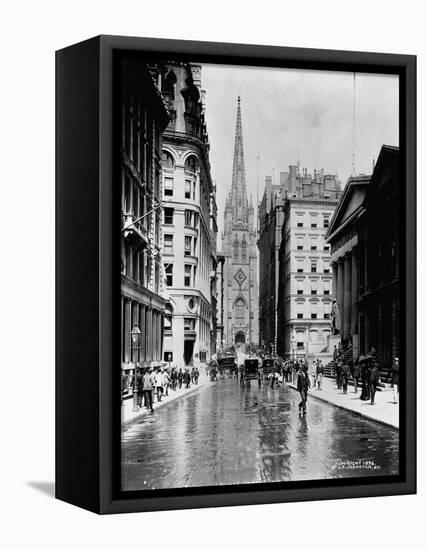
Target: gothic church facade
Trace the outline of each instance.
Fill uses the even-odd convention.
[[[252,198],[248,201],[246,185],[240,97],[238,97],[232,180],[231,190],[226,200],[224,215],[224,230],[222,236],[222,251],[225,258],[224,283],[224,317],[223,350],[234,346],[237,350],[248,351],[251,346],[257,347],[259,343],[258,324],[258,297],[256,228]]]

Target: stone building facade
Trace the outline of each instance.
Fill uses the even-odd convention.
[[[341,186],[336,175],[326,174],[322,171],[315,171],[313,176],[305,169],[301,174],[296,166],[290,166],[288,176],[283,178],[283,187],[281,192],[284,196],[282,235],[279,256],[278,338],[277,351],[280,356],[290,358],[304,357],[310,358],[326,348],[331,331],[330,320],[332,301],[332,272],[330,264],[330,247],[324,240],[332,216],[341,196]]]
[[[167,302],[165,318],[163,359],[181,367],[199,365],[208,361],[212,351],[216,349],[217,311],[216,267],[217,212],[215,190],[211,178],[209,158],[209,143],[205,120],[205,94],[201,87],[201,66],[189,63],[173,63],[163,67],[163,92],[171,119],[163,135],[162,159],[163,173],[163,218],[162,222],[163,244],[163,259]]]
[[[399,151],[397,147],[383,146],[372,175],[350,179],[328,230],[327,239],[331,246],[333,275],[336,290],[335,295],[340,314],[340,335],[343,346],[351,350],[352,359],[357,360],[361,354],[376,352],[383,379],[391,366],[392,358],[400,354],[400,245],[399,222]]]
[[[230,192],[226,200],[224,215],[224,228],[222,236],[222,253],[225,259],[224,270],[224,320],[223,343],[224,348],[238,348],[243,351],[252,346],[257,347],[259,339],[258,324],[258,294],[257,271],[256,229],[254,217],[254,208],[250,196],[250,203],[247,196],[240,99],[238,96],[233,166],[232,181]]]
[[[144,367],[159,363],[162,358],[163,317],[166,301],[162,295],[163,291],[161,240],[161,135],[170,120],[160,92],[160,82],[155,79],[146,65],[135,59],[121,60],[120,73],[121,82],[120,113],[120,171],[122,228],[121,233],[121,364],[123,369],[131,372],[137,362]],[[131,332],[135,326],[141,331],[140,351],[132,349]]]

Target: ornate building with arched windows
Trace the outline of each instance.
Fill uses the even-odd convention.
[[[163,80],[163,96],[171,119],[163,135],[162,158],[163,190],[163,214],[162,233],[163,271],[168,302],[165,313],[163,359],[181,367],[205,364],[216,349],[217,312],[216,277],[217,258],[216,253],[217,224],[216,220],[217,212],[215,190],[211,179],[209,157],[209,143],[204,114],[205,110],[204,92],[201,88],[201,66],[192,64],[175,62],[161,67]]]
[[[226,201],[224,216],[224,229],[222,237],[222,251],[225,258],[224,281],[224,314],[223,349],[233,347],[247,350],[250,345],[258,346],[258,298],[256,229],[254,221],[254,210],[251,197],[249,202],[247,197],[242,128],[240,98],[238,98],[232,181],[230,193]]]

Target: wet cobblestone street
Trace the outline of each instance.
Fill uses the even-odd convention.
[[[256,383],[242,391],[237,380],[223,379],[166,405],[153,414],[122,428],[122,490],[133,490],[218,485],[398,474],[399,432],[359,417],[351,413],[309,397],[307,416],[302,418],[298,414],[299,393],[285,386],[274,390],[265,382],[259,391]]]

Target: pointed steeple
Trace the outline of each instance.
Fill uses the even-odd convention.
[[[232,181],[232,185],[230,195],[230,200],[233,210],[233,218],[234,222],[238,222],[248,223],[248,204],[246,187],[245,174],[244,152],[243,145],[240,97],[238,95],[237,106],[237,113],[235,137]]]

